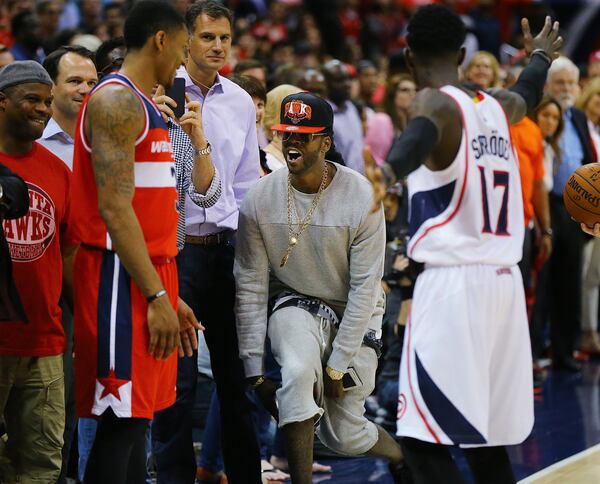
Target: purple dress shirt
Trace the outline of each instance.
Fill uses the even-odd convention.
[[[214,206],[207,208],[197,207],[186,194],[186,207],[190,207],[185,213],[186,235],[207,235],[230,229],[237,231],[239,207],[248,190],[259,178],[259,153],[255,122],[256,118],[255,108],[251,97],[236,84],[218,75],[214,84],[204,98],[200,88],[193,83],[185,68],[181,67],[177,72],[177,76],[186,79],[186,92],[191,101],[199,101],[202,105],[202,116],[205,135],[212,148],[212,160],[221,177],[222,189],[221,196]]]

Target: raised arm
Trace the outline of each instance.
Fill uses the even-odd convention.
[[[144,126],[144,112],[140,101],[135,94],[125,87],[117,85],[109,85],[96,92],[89,102],[85,127],[85,131],[92,148],[92,160],[98,195],[99,211],[106,225],[115,249],[121,262],[144,296],[148,297],[157,293],[163,289],[163,285],[150,259],[141,227],[132,206],[135,188],[134,165],[135,141]],[[179,331],[178,317],[166,296],[156,298],[148,307],[148,323],[150,334],[150,342],[149,351],[158,359],[168,357],[177,346]]]
[[[509,90],[499,89],[490,92],[503,107],[511,124],[517,123],[530,111],[534,109],[541,100],[548,70],[553,60],[559,56],[558,52],[563,43],[563,39],[559,34],[559,22],[553,22],[549,16],[545,20],[544,26],[537,36],[533,37],[531,33],[528,20],[524,17],[521,21],[525,50],[530,59],[529,64],[525,67],[516,83]]]

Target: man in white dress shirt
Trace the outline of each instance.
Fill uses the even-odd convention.
[[[54,83],[53,92],[54,99],[52,104],[53,114],[39,142],[64,162],[72,170],[72,165],[75,125],[82,101],[98,82],[98,78],[92,52],[81,46],[63,46],[51,53],[44,61],[43,65],[48,72]]]

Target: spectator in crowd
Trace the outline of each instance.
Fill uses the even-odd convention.
[[[324,99],[309,93],[299,93],[283,98],[281,105],[282,123],[273,127],[283,133],[283,147],[289,172],[281,170],[264,178],[251,189],[240,210],[240,235],[236,249],[235,270],[237,289],[237,313],[240,348],[246,374],[264,406],[277,418],[284,438],[292,482],[311,483],[315,420],[320,420],[317,432],[322,442],[330,448],[347,455],[368,454],[389,459],[394,467],[400,463],[402,456],[399,446],[387,432],[364,418],[364,401],[374,388],[378,341],[384,299],[381,283],[385,234],[383,212],[371,213],[372,188],[357,172],[324,160],[330,147],[334,121],[332,108]],[[267,331],[276,362],[281,366],[282,385],[275,397],[276,385],[265,375],[264,350]],[[357,386],[342,387],[342,379],[350,366],[355,370]],[[305,216],[292,227],[292,205],[301,204]],[[328,247],[314,241],[325,239],[316,233],[326,227]],[[353,235],[348,243],[348,229]],[[313,277],[318,271],[322,278]],[[311,117],[304,115],[310,109]]]
[[[264,148],[265,156],[265,166],[262,167],[265,175],[286,166],[285,159],[282,149],[282,143],[281,138],[276,132],[272,130],[272,127],[280,123],[280,108],[282,99],[291,94],[294,94],[303,91],[298,87],[288,84],[284,84],[276,87],[267,93],[267,99],[265,111],[264,124],[265,130],[271,140],[269,144]]]
[[[268,138],[263,128],[263,122],[266,99],[266,66],[259,61],[252,59],[247,59],[236,64],[234,71],[235,76],[245,75],[257,80],[261,85],[261,93],[257,96],[253,96],[253,100],[257,111],[257,123],[260,117],[260,124],[257,124],[257,134],[260,149],[264,148],[269,143]],[[235,80],[234,81],[246,91],[245,86],[250,88],[254,94],[258,94],[257,89],[259,88],[252,83],[242,80],[243,85]],[[261,151],[261,166],[263,165],[264,157]]]
[[[262,83],[256,78],[252,76],[234,74],[228,78],[239,86],[251,96],[256,110],[256,129],[260,147],[260,138],[262,137],[266,138],[264,131],[264,122],[267,97],[266,91]],[[267,167],[266,160],[266,153],[260,148],[260,166],[261,176],[267,173],[269,173],[264,171]],[[268,140],[263,145],[265,146],[268,144]]]
[[[368,60],[361,60],[356,66],[359,88],[358,95],[358,99],[364,103],[369,108],[373,111],[374,107],[373,96],[379,84],[378,72],[374,64]]]
[[[4,482],[57,482],[61,469],[61,452],[65,422],[63,362],[65,340],[59,304],[61,292],[72,302],[72,269],[73,243],[69,236],[70,204],[70,185],[69,170],[61,160],[35,141],[41,136],[51,114],[52,80],[40,64],[33,61],[13,62],[0,72],[0,162],[23,178],[28,185],[30,211],[21,221],[5,220],[4,231],[13,263],[15,283],[25,309],[26,319],[3,322],[0,334],[0,408],[8,436],[7,449],[8,462],[2,465],[0,479]],[[41,228],[23,231],[17,228],[23,226]]]
[[[303,74],[298,85],[303,89],[318,95],[322,97],[327,97],[327,91],[326,87],[325,78],[323,74],[320,70],[309,68]]]
[[[500,67],[496,58],[488,52],[484,51],[477,51],[470,60],[465,70],[465,80],[475,84],[480,88],[485,90],[494,87],[498,87],[500,84]]]
[[[62,10],[60,3],[56,0],[42,0],[41,2],[37,3],[35,11],[40,25],[40,36],[43,44],[47,49],[53,39],[57,34],[59,30],[59,21]],[[49,53],[48,49],[46,52]]]
[[[177,252],[176,182],[167,126],[149,98],[155,85],[170,85],[187,52],[188,35],[183,18],[167,3],[156,1],[143,1],[133,6],[125,26],[125,36],[128,52],[120,72],[104,78],[84,102],[76,131],[73,179],[74,221],[81,244],[77,254],[75,332],[76,352],[91,357],[75,358],[78,415],[86,417],[97,416],[98,427],[84,477],[85,483],[126,482],[143,482],[146,476],[145,438],[148,424],[156,412],[175,402],[177,355],[173,353],[180,339],[180,354],[191,354],[195,347],[197,322],[192,311],[178,296],[174,257]],[[115,310],[111,325],[110,305]]]
[[[93,53],[83,47],[73,46],[63,46],[51,53],[44,61],[44,66],[54,82],[52,107],[53,114],[39,142],[52,152],[59,158],[72,170],[73,166],[73,150],[77,117],[84,99],[98,82],[98,78],[93,60]]]
[[[510,129],[513,145],[518,155],[524,213],[525,233],[523,251],[523,257],[519,265],[526,290],[532,287],[531,280],[531,271],[533,264],[533,257],[535,252],[538,267],[544,264],[549,257],[552,249],[552,232],[550,220],[548,192],[544,183],[544,150],[542,133],[537,124],[528,117],[524,117],[521,121],[511,126]],[[538,238],[534,229],[534,217],[538,225],[537,230]]]
[[[1,44],[0,45],[0,68],[1,68],[11,63],[15,60],[13,55],[11,51],[5,46]]]
[[[364,139],[364,143],[365,149],[369,149],[377,165],[381,166],[385,161],[395,137],[394,127],[391,119],[388,114],[379,112],[372,115],[366,122],[366,133]]]
[[[559,142],[564,130],[563,109],[561,104],[556,98],[546,95],[535,109],[531,115],[532,120],[539,126],[544,140],[544,181],[548,192],[552,191],[554,178],[559,166],[561,152]]]
[[[15,40],[11,50],[15,60],[34,60],[40,62],[43,60],[44,54],[41,48],[42,42],[39,19],[32,11],[23,11],[12,18],[11,25],[11,30]]]
[[[251,415],[251,405],[246,395],[246,384],[238,351],[234,312],[235,284],[233,276],[233,242],[237,228],[239,206],[249,187],[259,179],[259,155],[256,131],[256,113],[251,97],[237,85],[217,73],[228,60],[232,37],[232,13],[218,1],[204,0],[192,4],[186,15],[186,21],[191,37],[186,65],[176,75],[186,78],[186,93],[191,100],[201,102],[204,132],[209,145],[203,148],[209,150],[222,179],[222,195],[214,207],[207,209],[190,206],[185,215],[185,244],[177,259],[181,296],[201,319],[206,328],[205,336],[211,355],[211,362],[220,403],[224,462],[229,483],[260,483],[260,454]],[[197,359],[195,355],[179,359],[177,387],[177,400],[173,406],[156,414],[152,427],[153,451],[156,458],[159,482],[180,483],[194,483],[196,464],[192,443],[191,420],[196,388]]]
[[[266,90],[267,82],[267,69],[265,65],[261,62],[255,59],[246,59],[237,63],[234,69],[233,73],[239,75],[245,75],[253,77],[257,79],[263,86]]]
[[[389,78],[386,88],[383,104],[383,109],[390,117],[393,123],[395,135],[399,136],[405,128],[408,120],[408,109],[417,92],[416,85],[410,74],[399,74]]]
[[[581,326],[582,264],[582,252],[585,239],[564,207],[563,192],[567,181],[573,171],[583,164],[595,162],[597,158],[592,142],[585,114],[573,106],[575,101],[578,89],[579,71],[573,62],[566,57],[559,57],[552,65],[548,73],[546,92],[559,100],[563,109],[564,133],[560,140],[560,163],[555,175],[550,200],[550,204],[554,247],[549,263],[549,280],[551,335],[553,354],[553,366],[557,369],[563,369],[569,371],[579,371],[582,367],[573,357],[576,340]]]
[[[98,81],[92,53],[83,47],[61,47],[46,57],[43,65],[53,81],[52,115],[39,142],[60,159],[72,170],[73,166],[73,154],[76,123],[80,108],[85,97],[93,88]],[[62,320],[66,338],[66,349],[63,360],[65,379],[65,419],[64,442],[62,452],[63,460],[60,483],[65,481],[71,447],[76,427],[74,382],[73,369],[73,316],[71,310],[62,297],[61,302]]]
[[[11,321],[28,321],[14,281],[10,250],[3,229],[0,233],[0,322]],[[29,209],[29,195],[27,186],[21,177],[0,163],[0,225],[7,221],[17,219],[26,215]]]
[[[600,152],[600,77],[591,80],[586,86],[581,94],[577,99],[575,105],[577,108],[584,112],[588,121],[588,128],[595,146],[596,152]]]
[[[594,79],[592,78],[600,77],[600,50],[596,50],[591,53],[588,60],[588,69],[587,73],[589,79]]]
[[[583,251],[582,319],[580,348],[583,352],[596,355],[600,355],[600,339],[598,335],[598,305],[600,294],[599,288],[600,284],[600,239],[594,238],[585,243]],[[596,153],[600,151],[600,77],[595,77],[590,80],[576,101],[575,106],[585,113],[588,123],[588,129],[592,139]]]
[[[101,78],[110,73],[119,70],[123,62],[126,52],[125,42],[123,37],[116,37],[116,38],[103,42],[96,52],[95,56],[96,66],[98,73],[98,77]]]
[[[95,34],[102,21],[102,5],[101,0],[80,0],[80,14],[81,18],[79,27],[84,33],[91,34]]]
[[[563,113],[561,104],[556,99],[546,95],[532,113],[531,118],[539,127],[543,138],[544,152],[544,183],[546,191],[550,193],[553,187],[554,177],[560,163],[560,151],[559,141],[564,129]],[[541,357],[545,346],[543,339],[544,329],[548,320],[550,299],[548,292],[548,279],[549,263],[536,266],[538,272],[534,304],[531,321],[531,334],[533,358],[537,376],[540,372],[536,365],[536,361]]]
[[[326,81],[328,100],[334,112],[334,132],[335,144],[346,165],[362,174],[365,172],[363,153],[363,135],[361,115],[359,111],[350,99],[351,79],[348,67],[339,60],[332,60],[323,65],[323,73]]]
[[[125,20],[123,1],[116,1],[105,4],[103,10],[104,22],[106,26],[107,34],[109,38],[122,37]]]

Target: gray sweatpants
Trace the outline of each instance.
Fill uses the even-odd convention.
[[[279,426],[307,420],[315,416],[321,417],[318,424],[317,435],[326,446],[339,453],[347,455],[363,454],[372,448],[378,440],[378,431],[375,425],[365,418],[365,401],[374,389],[377,364],[377,356],[372,348],[361,346],[350,365],[356,372],[361,380],[361,384],[345,392],[342,397],[335,399],[325,397],[323,383],[323,371],[330,354],[336,330],[328,321],[297,307],[288,307],[275,311],[269,320],[268,332],[274,357],[281,367],[282,385],[277,392],[277,400],[279,408]]]

